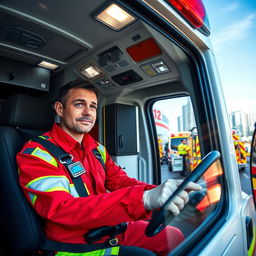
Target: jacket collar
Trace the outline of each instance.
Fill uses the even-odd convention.
[[[53,139],[59,146],[67,152],[69,153],[70,152],[77,146],[81,147],[80,146],[80,144],[67,133],[55,123],[54,124],[51,131]],[[96,142],[89,134],[85,134],[82,141],[82,145],[85,151],[91,150],[96,147],[97,147],[97,143]]]

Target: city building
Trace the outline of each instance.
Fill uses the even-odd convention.
[[[193,110],[190,98],[188,96],[187,101],[187,103],[186,104],[182,106],[182,113],[180,117],[179,115],[177,119],[178,125],[178,131],[188,131],[192,129],[192,128],[196,126]]]
[[[256,121],[256,113],[246,113],[242,111],[234,111],[229,114],[229,118],[231,126],[232,129],[236,130],[244,137],[251,136],[254,129],[254,124]]]

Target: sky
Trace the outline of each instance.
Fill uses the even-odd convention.
[[[211,39],[223,90],[227,106],[228,113],[235,111],[256,112],[256,0],[203,0],[211,27]]]

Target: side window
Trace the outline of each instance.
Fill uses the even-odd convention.
[[[190,97],[181,97],[177,98],[173,98],[162,100],[155,102],[153,109],[158,141],[158,146],[161,168],[161,180],[162,182],[168,178],[177,177],[185,177],[196,167],[201,160],[200,146],[195,119]]]
[[[203,141],[198,132],[198,127],[195,121],[195,113],[189,96],[160,100],[155,102],[152,109],[157,133],[158,148],[161,170],[161,183],[169,178],[176,179],[183,179],[198,166],[202,159],[200,141]],[[201,225],[208,225],[214,218],[217,214],[222,197],[222,178],[223,172],[220,159],[210,166],[198,182],[204,188],[198,192],[194,191],[190,193],[190,199],[188,204],[186,205],[178,216],[173,218],[169,224],[178,227],[183,233],[186,238]]]

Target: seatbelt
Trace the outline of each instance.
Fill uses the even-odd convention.
[[[40,249],[48,251],[46,250],[63,251],[77,253],[85,252],[89,252],[106,248],[119,246],[117,238],[113,238],[117,235],[124,232],[127,228],[127,223],[120,223],[119,225],[100,228],[95,229],[90,231],[86,236],[86,240],[89,244],[72,244],[61,242],[60,242],[49,240],[44,237],[40,244]],[[93,244],[93,242],[97,241],[104,236],[110,236],[110,238],[105,241],[106,242]]]
[[[40,249],[46,251],[59,251],[66,252],[79,253],[92,252],[98,250],[106,249],[107,248],[112,247],[114,246],[107,242],[95,244],[79,244],[67,243],[49,240],[47,239],[42,239],[42,240],[40,243]],[[116,246],[120,246],[118,245],[113,245]]]
[[[64,165],[69,172],[72,180],[77,191],[80,197],[84,197],[88,196],[88,193],[86,189],[83,181],[81,177],[81,175],[85,173],[86,171],[80,162],[81,161],[73,162],[73,156],[64,151],[63,149],[48,141],[39,137],[35,137],[31,139],[45,147],[48,151],[60,161],[60,163]]]

